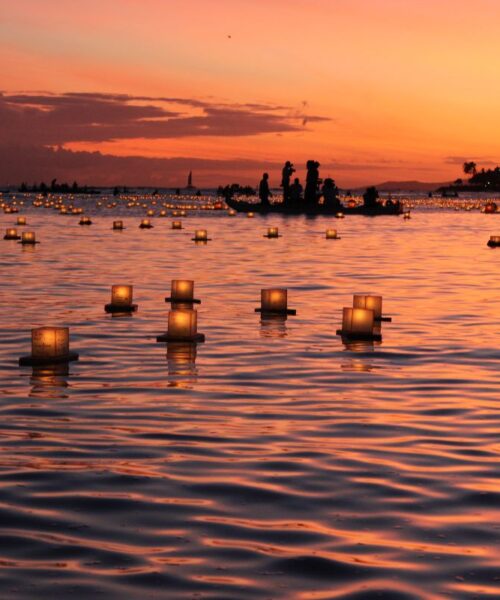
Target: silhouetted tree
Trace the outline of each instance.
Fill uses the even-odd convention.
[[[474,176],[477,172],[476,168],[477,166],[475,162],[474,161],[470,161],[468,162],[464,162],[463,167],[463,171],[465,174]]]

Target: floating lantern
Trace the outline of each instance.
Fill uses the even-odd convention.
[[[175,309],[168,312],[168,324],[167,333],[157,337],[157,342],[183,342],[196,343],[205,341],[205,335],[197,332],[197,311],[189,309]]]
[[[148,210],[146,214],[148,215],[146,216],[153,217],[155,213],[154,214],[154,210],[150,210],[152,209]]]
[[[335,229],[327,229],[326,232],[326,236],[325,234],[326,239],[340,239],[340,238],[337,233],[337,230]]]
[[[18,226],[22,226],[26,225],[26,217],[22,216],[19,216],[17,219],[17,224]]]
[[[411,219],[411,215],[409,211],[408,212],[404,212],[403,215],[404,220],[406,220]]]
[[[267,233],[264,237],[270,238],[274,238],[283,237],[279,235],[279,232],[277,227],[270,227],[271,228],[268,228]]]
[[[140,224],[139,227],[144,229],[153,228],[153,225],[152,225],[150,220],[148,219],[142,219]]]
[[[160,210],[159,216],[162,217],[166,217],[167,215],[167,214],[166,210],[162,209],[164,210]]]
[[[178,230],[182,229],[182,222],[180,221],[173,221],[172,224],[172,229]]]
[[[186,212],[185,210],[181,210],[179,213],[179,216],[184,217],[186,217]]]
[[[91,219],[88,217],[81,217],[80,222],[79,220],[79,225],[91,225],[92,223]]]
[[[382,317],[382,303],[383,301],[382,296],[378,295],[362,294],[355,294],[353,297],[353,308],[362,308],[366,309],[373,310],[374,314],[374,321],[384,321],[389,322],[393,320],[389,317]]]
[[[500,245],[500,235],[493,235],[495,236],[490,236],[490,238],[487,244],[490,247],[499,247]]]
[[[207,230],[196,230],[194,236],[193,241],[200,242],[205,242],[209,241]]]
[[[235,210],[234,209],[230,209],[228,212],[228,216],[234,217],[237,214]]]
[[[287,289],[279,288],[274,288],[272,289],[261,289],[261,307],[256,309],[255,312],[259,312],[265,314],[296,315],[296,309],[288,309],[287,304]]]
[[[248,212],[247,214],[247,218],[252,218],[254,217],[254,213],[252,212]]]
[[[344,213],[340,212],[337,212],[335,215],[335,217],[339,219],[343,219],[344,217]]]
[[[381,340],[381,335],[374,330],[374,311],[370,309],[345,307],[343,310],[343,314],[342,329],[337,331],[337,335],[347,338],[358,339]]]
[[[66,327],[44,327],[40,328],[32,329],[32,351],[31,355],[19,358],[19,365],[38,365],[62,363],[73,361],[78,359],[78,354],[69,350],[69,329]]]
[[[202,302],[198,299],[194,298],[194,280],[172,280],[171,283],[171,296],[165,299],[166,302],[191,304],[194,303],[198,304]]]
[[[7,228],[4,236],[4,240],[18,240],[22,238],[18,234],[18,232],[16,228]]]
[[[123,230],[124,228],[124,226],[123,221],[119,220],[115,221],[113,221],[113,230]]]
[[[108,313],[126,313],[135,312],[137,309],[137,304],[132,304],[133,296],[133,285],[113,285],[111,289],[111,303],[105,305],[105,311]]]
[[[35,233],[33,232],[23,232],[21,237],[21,241],[20,243],[24,245],[32,245],[40,243],[41,242],[36,241]]]

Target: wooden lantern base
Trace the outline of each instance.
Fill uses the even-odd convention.
[[[112,304],[106,304],[105,307],[105,312],[110,313],[129,313],[136,312],[138,308],[138,304],[132,304],[127,306],[123,306]]]
[[[6,240],[20,240],[21,238],[21,236],[10,236],[4,235],[3,239]]]
[[[329,237],[325,236],[325,239],[330,240],[339,240],[342,238],[339,236],[333,237]]]
[[[197,299],[188,299],[190,300],[182,299],[177,299],[169,297],[165,297],[165,302],[168,302],[182,304],[201,304],[201,300]]]
[[[118,228],[112,227],[112,230],[115,231],[122,231],[126,229],[125,227],[116,227]]]
[[[379,322],[392,322],[392,318],[390,317],[386,317],[382,316],[380,317],[376,317],[375,316],[374,321]]]
[[[337,330],[335,334],[347,340],[353,340],[376,341],[382,341],[382,334],[369,334],[348,332],[341,330]]]
[[[193,335],[195,336],[182,337],[172,336],[167,333],[163,334],[164,335],[157,336],[157,342],[179,342],[196,344],[197,343],[201,343],[205,342],[205,335],[200,333]]]
[[[296,309],[273,310],[269,310],[260,308],[256,308],[254,312],[260,313],[264,315],[296,315]]]
[[[90,222],[79,223],[80,226],[87,226],[92,225],[92,224],[91,220]]]
[[[39,244],[42,242],[36,241],[19,241],[21,242],[17,242],[22,245],[27,245],[27,246]]]
[[[262,237],[269,239],[275,239],[283,237],[282,235],[268,235],[266,234]]]
[[[494,248],[496,247],[500,247],[500,243],[499,243],[489,240],[487,243],[488,247]],[[5,237],[4,239],[6,239]]]
[[[201,239],[193,238],[190,240],[199,243],[205,243],[212,240],[210,239],[212,238]]]
[[[41,358],[35,358],[30,355],[19,358],[19,366],[40,366],[56,364],[62,364],[79,360],[79,355],[75,352],[69,352],[68,355],[63,356],[56,358],[49,358],[45,359]]]

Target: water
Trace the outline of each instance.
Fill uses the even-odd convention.
[[[500,350],[499,345],[499,250],[486,248],[488,237],[500,231],[500,217],[471,212],[416,210],[409,221],[394,217],[329,219],[229,217],[222,213],[198,213],[183,220],[185,230],[171,231],[171,219],[154,219],[154,230],[138,230],[139,214],[120,209],[94,211],[92,227],[79,227],[77,218],[31,208],[22,212],[42,243],[31,249],[2,240],[1,270],[0,353],[1,398],[0,589],[4,598],[74,598],[335,599],[489,599],[500,597],[498,559]],[[165,331],[168,305],[163,302],[173,278],[195,278],[199,309],[199,329],[208,339],[195,350],[156,343],[155,336]],[[383,325],[383,343],[345,346],[335,333],[341,322],[341,310],[359,290],[383,294],[385,311],[394,321]],[[49,324],[70,326],[72,348],[80,353],[80,361],[58,369],[18,368],[17,357],[29,353],[29,328]],[[298,316],[262,322],[256,312],[262,287],[287,286],[290,304]],[[116,318],[103,313],[113,283],[132,283],[139,311],[130,317]],[[190,241],[195,228],[207,228],[212,241],[203,247]],[[277,225],[284,237],[270,241],[262,236],[268,226]],[[110,231],[115,215],[125,215],[125,232]],[[325,229],[337,227],[342,240],[324,240]],[[1,230],[15,223],[15,215],[0,215]]]

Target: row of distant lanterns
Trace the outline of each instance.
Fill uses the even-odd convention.
[[[171,303],[171,308],[168,313],[167,331],[157,337],[157,342],[193,344],[205,342],[205,335],[198,332],[198,312],[192,307],[202,302],[194,297],[194,280],[171,280],[171,295],[164,300]],[[342,329],[337,330],[337,334],[346,340],[382,341],[381,322],[392,320],[382,315],[382,296],[369,294],[354,294],[352,307],[343,307]],[[42,327],[32,329],[31,355],[19,358],[19,364],[34,366],[69,362],[78,359],[78,354],[70,351],[69,340],[69,327]],[[261,289],[261,307],[254,309],[264,317],[269,317],[295,315],[297,310],[288,307],[288,290],[284,288]],[[105,311],[114,315],[135,313],[138,307],[133,301],[133,285],[113,285],[111,289],[111,302],[105,305]]]

